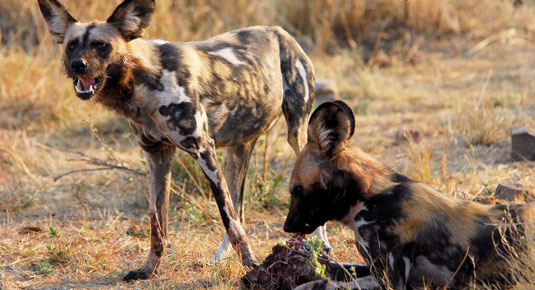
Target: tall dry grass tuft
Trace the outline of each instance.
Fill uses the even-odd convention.
[[[481,97],[471,100],[465,100],[464,102],[457,104],[457,124],[459,131],[459,135],[462,140],[468,144],[479,145],[492,145],[508,137],[514,123],[516,116],[512,115],[499,101],[484,98],[485,92],[485,88],[481,93]]]
[[[434,181],[436,173],[435,164],[432,154],[432,148],[426,144],[418,144],[409,139],[409,143],[406,145],[406,149],[407,159],[404,166],[403,170],[404,174],[413,179],[426,183],[430,184]]]
[[[511,128],[506,124],[511,124],[511,116],[502,108],[497,108],[488,102],[476,102],[467,105],[459,114],[458,124],[460,131],[460,136],[462,140],[469,144],[478,145],[492,145],[506,138]]]
[[[526,246],[526,251],[519,255],[517,259],[511,260],[508,261],[509,267],[513,270],[512,281],[515,285],[516,283],[518,289],[531,289],[535,288],[535,227],[531,224],[528,228],[528,233],[525,238],[521,242]]]

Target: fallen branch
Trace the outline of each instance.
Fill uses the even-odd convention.
[[[141,176],[146,176],[145,172],[120,165],[117,165],[95,157],[89,156],[81,152],[67,151],[67,152],[81,156],[81,158],[76,158],[66,159],[69,161],[79,161],[88,163],[100,167],[94,168],[79,169],[66,172],[54,178],[54,182],[66,176],[73,174],[84,172],[112,170],[120,170]],[[188,203],[194,206],[207,216],[211,216],[212,211],[207,206],[202,204],[195,198],[191,197],[172,179],[170,191],[178,195]],[[182,161],[178,158],[178,162],[180,163],[203,196],[207,199],[209,198],[204,192],[201,186]]]
[[[101,166],[101,167],[96,168],[82,169],[69,171],[54,178],[54,182],[68,175],[83,172],[93,171],[112,170],[121,170],[129,172],[136,175],[144,176],[147,174],[139,170],[129,168],[125,166],[113,164],[95,157],[89,156],[81,152],[72,152],[68,151],[71,153],[76,154],[81,156],[83,158],[72,159],[68,159],[68,161],[80,161],[88,163],[92,165]]]
[[[471,56],[475,54],[483,49],[491,43],[500,41],[501,42],[505,42],[515,37],[516,35],[516,30],[515,28],[512,28],[505,30],[498,33],[490,36],[486,38],[478,43],[473,47],[468,50],[467,54]]]

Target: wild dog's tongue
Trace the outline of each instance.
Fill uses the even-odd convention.
[[[95,78],[91,77],[79,77],[79,81],[82,86],[82,89],[85,91],[89,90],[90,86],[95,84]]]

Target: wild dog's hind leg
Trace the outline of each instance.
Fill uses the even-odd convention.
[[[147,163],[147,175],[149,190],[150,223],[151,227],[151,245],[149,254],[145,264],[140,268],[130,272],[124,277],[124,281],[140,279],[149,279],[155,272],[159,265],[160,260],[164,253],[167,242],[167,232],[169,199],[169,195],[171,176],[170,170],[175,151],[175,147],[161,143],[154,143],[149,146],[144,146],[142,143]]]
[[[297,156],[306,143],[306,130],[308,120],[308,116],[310,112],[311,102],[309,103],[302,95],[286,85],[285,81],[285,90],[282,108],[287,122],[288,131],[287,135],[288,142]]]
[[[227,153],[225,161],[225,175],[232,198],[235,210],[241,222],[244,223],[244,210],[243,205],[244,187],[251,154],[256,143],[256,139],[244,144],[235,145],[227,147]],[[212,257],[209,262],[212,263],[220,263],[227,257],[231,249],[230,241],[227,234],[225,233],[223,240],[216,253]]]

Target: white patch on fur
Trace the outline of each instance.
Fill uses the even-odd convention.
[[[202,116],[202,113],[198,111],[197,110],[194,116],[196,125],[196,129],[195,130],[192,134],[193,137],[197,138],[201,136],[202,134],[204,124]]]
[[[193,136],[197,138],[201,136],[203,132],[204,128],[208,121],[206,113],[202,104],[199,104],[199,111],[198,109],[194,116],[196,124],[196,128],[192,135]]]
[[[130,9],[132,10],[128,11],[124,17],[123,21],[121,25],[122,29],[126,31],[130,31],[132,32],[138,30],[141,22],[141,20],[138,15],[137,11]]]
[[[211,264],[218,264],[220,263],[228,257],[232,249],[232,244],[231,244],[227,233],[225,232],[223,240],[216,252],[210,259],[209,262]]]
[[[282,77],[283,85],[283,92],[285,93],[289,88],[289,87],[284,77]]]
[[[229,48],[224,48],[220,50],[211,52],[208,52],[208,54],[218,56],[223,58],[230,62],[232,64],[236,66],[241,65],[247,65],[247,63],[238,59],[232,48],[228,47]]]
[[[357,230],[357,232],[359,228],[366,225],[373,223],[372,221],[366,221],[362,218],[357,221],[355,221],[355,230]]]
[[[149,40],[152,42],[157,45],[162,45],[168,43],[168,41],[160,39],[152,39],[154,40]]]
[[[309,98],[309,89],[308,84],[306,71],[302,62],[298,59],[295,64],[301,77],[303,81],[303,85],[305,90],[304,102],[305,104],[308,102]]]
[[[405,266],[405,281],[408,281],[409,276],[412,265],[409,258],[404,256],[403,255],[403,259]]]
[[[330,144],[332,141],[329,135],[333,132],[333,129],[329,129],[324,126],[322,126],[322,127],[319,131],[319,138],[320,146],[323,148],[327,148]]]
[[[234,116],[238,110],[239,108],[239,106],[234,106],[236,107],[229,112],[230,114],[230,116]]]
[[[373,223],[373,221],[365,221],[364,218],[362,218],[358,220],[355,220],[354,226],[354,230],[355,238],[358,243],[366,248],[370,247],[369,246],[368,242],[364,240],[364,238],[360,235],[359,230],[360,227]],[[363,210],[367,210],[367,209],[364,205],[359,211],[359,212]]]
[[[160,79],[160,83],[164,86],[164,90],[161,92],[157,91],[158,102],[159,106],[166,106],[173,103],[191,102],[191,98],[186,95],[185,88],[179,86],[177,81],[176,72],[163,69]]]
[[[394,259],[393,254],[391,251],[388,256],[389,261],[389,265],[392,272],[393,271],[395,270],[394,263]]]

